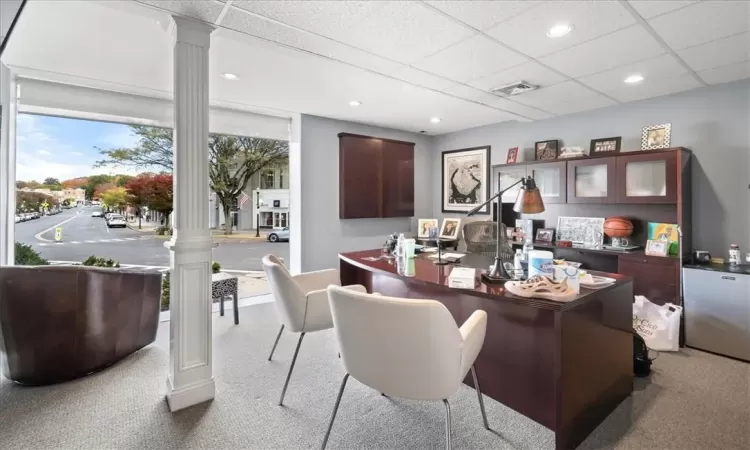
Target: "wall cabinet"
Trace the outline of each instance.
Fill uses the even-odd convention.
[[[643,295],[653,303],[662,304],[670,302],[680,304],[679,287],[679,258],[649,256],[639,253],[637,254],[623,254],[618,256],[618,273],[634,277],[634,295]]]
[[[339,218],[344,219],[391,217],[414,217],[414,143],[342,133],[338,135],[340,140],[339,159]]]
[[[635,154],[617,158],[617,203],[664,203],[668,204],[677,202],[677,193],[678,187],[677,183],[678,173],[677,166],[678,152],[662,152],[664,153]]]
[[[616,162],[615,157],[606,157],[602,158],[584,159],[567,162],[567,203],[613,203],[616,199]]]
[[[527,166],[527,175],[533,177],[545,203],[553,204],[566,203],[567,197],[567,167],[565,161],[554,162],[531,165]]]
[[[498,191],[505,189],[527,176],[527,165],[509,165],[501,167],[496,173],[495,177],[496,183],[499,182]],[[502,195],[502,203],[515,203],[521,188],[521,184],[518,184]]]

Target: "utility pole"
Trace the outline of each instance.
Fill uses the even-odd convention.
[[[259,218],[260,198],[260,185],[256,191],[256,237],[260,237],[259,230]]]

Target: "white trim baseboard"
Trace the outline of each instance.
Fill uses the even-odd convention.
[[[175,412],[188,407],[214,399],[215,395],[215,383],[213,378],[175,390],[172,386],[171,379],[167,376],[167,392],[166,399],[171,412]]]

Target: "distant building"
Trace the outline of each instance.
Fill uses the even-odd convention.
[[[30,188],[21,188],[20,191],[29,192],[41,193],[45,195],[53,197],[61,201],[68,199],[73,199],[76,204],[85,204],[85,190],[81,188],[57,190],[53,190],[46,188],[38,188],[34,189]]]

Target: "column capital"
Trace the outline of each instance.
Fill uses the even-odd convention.
[[[200,46],[206,48],[210,48],[210,35],[216,28],[215,26],[199,21],[178,16],[173,15],[170,22],[169,31],[175,40],[175,42],[184,43]]]

